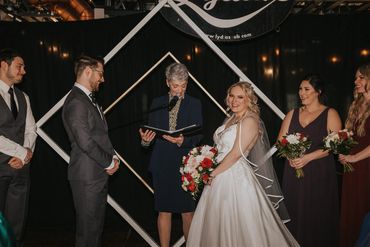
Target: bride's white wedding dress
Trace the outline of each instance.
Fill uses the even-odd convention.
[[[188,247],[243,247],[247,246],[256,247],[267,247],[274,246],[278,247],[289,246],[300,246],[298,244],[283,223],[273,207],[264,190],[258,181],[252,168],[242,156],[239,160],[227,170],[216,176],[211,185],[205,187],[198,204],[192,221],[187,244]],[[233,147],[237,133],[237,125],[231,125],[227,130],[223,124],[216,131],[214,135],[214,140],[219,152],[217,159],[218,162],[222,161]]]

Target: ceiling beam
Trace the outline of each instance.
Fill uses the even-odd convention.
[[[306,13],[311,14],[309,13],[313,13],[321,6],[322,2],[320,1],[310,1],[311,3],[309,6],[304,9]]]
[[[357,11],[365,11],[370,9],[370,3],[366,3],[368,4],[364,4],[360,7],[355,10]]]
[[[326,9],[331,10],[332,10],[338,7],[343,3],[346,1],[344,0],[339,0],[335,2]]]
[[[369,0],[343,0],[343,2],[350,3],[369,3]],[[312,3],[313,2],[319,2],[316,0],[296,0],[297,3],[300,2]],[[322,2],[333,3],[340,1],[342,0],[322,0]]]

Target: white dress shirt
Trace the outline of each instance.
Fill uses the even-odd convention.
[[[0,152],[8,155],[11,157],[16,157],[22,160],[23,164],[27,154],[27,148],[34,151],[35,146],[35,142],[37,137],[35,120],[31,110],[29,98],[25,93],[23,93],[25,97],[27,106],[26,120],[25,127],[25,133],[23,146],[22,146],[0,134]],[[0,94],[10,109],[10,96],[8,92],[10,87],[4,82],[0,79]],[[16,95],[14,94],[15,101],[18,109],[18,101]]]
[[[99,105],[95,103],[93,103],[91,98],[90,95],[92,92],[90,91],[85,87],[81,84],[77,82],[73,85],[75,86],[82,90],[89,98],[90,100],[96,108],[97,108],[100,115],[103,120],[103,117],[104,119],[103,114],[101,110]]]
[[[92,98],[91,100],[90,95],[92,92],[90,91],[85,87],[81,84],[77,82],[75,82],[74,86],[78,87],[80,89],[87,95],[91,102],[92,102]],[[110,166],[104,169],[108,170],[114,167],[114,160],[116,160],[120,161],[118,157],[119,156],[113,155],[113,157],[110,165],[108,165]],[[98,105],[93,103],[98,109],[99,112],[102,118],[103,118],[101,110]]]

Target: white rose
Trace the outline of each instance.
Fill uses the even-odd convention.
[[[195,159],[198,164],[200,164],[201,160],[202,162],[204,158],[204,156],[200,155],[198,157],[197,155]]]
[[[298,144],[299,142],[299,141],[295,135],[288,135],[286,138],[288,142],[288,143],[293,144]]]

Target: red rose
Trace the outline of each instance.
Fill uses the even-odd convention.
[[[339,131],[338,134],[339,138],[343,140],[344,140],[348,139],[348,135],[347,132],[341,131]]]
[[[186,155],[184,160],[183,163],[184,164],[186,165],[190,157],[189,155]]]
[[[185,175],[188,182],[194,181],[193,180],[193,179],[191,175],[192,174],[186,173]]]
[[[300,140],[302,140],[306,137],[305,136],[303,133],[300,133]]]
[[[203,173],[201,177],[203,182],[206,183],[207,183],[209,179],[209,175],[205,173],[204,175]]]
[[[285,146],[288,144],[288,140],[285,138],[284,137],[281,141],[281,143],[284,147]]]
[[[213,163],[212,164],[212,160],[208,158],[204,158],[201,163],[201,166],[204,168],[211,168]]]
[[[196,183],[192,182],[188,185],[188,190],[192,192],[194,192],[196,188],[195,184]]]
[[[213,148],[210,149],[211,152],[215,154],[217,153],[217,149],[213,147]]]

